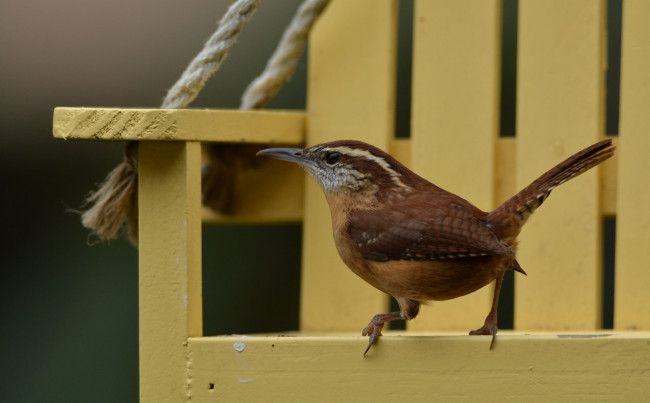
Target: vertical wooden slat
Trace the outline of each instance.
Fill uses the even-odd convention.
[[[359,139],[387,150],[394,128],[394,104],[395,92],[397,3],[393,0],[365,0],[361,1],[333,1],[320,19],[311,35],[309,52],[308,103],[307,145],[339,139]],[[361,331],[374,314],[387,311],[388,306],[387,297],[357,277],[343,264],[334,247],[331,229],[330,213],[322,191],[311,178],[307,178],[303,238],[303,253],[300,326],[304,331],[321,331],[332,330]]]
[[[501,137],[496,144],[496,161],[498,161],[495,167],[495,181],[496,185],[495,192],[495,207],[505,202],[517,192],[516,179],[516,139],[513,137]]]
[[[142,142],[139,146],[139,294],[140,400],[144,402],[187,401],[188,386],[187,372],[187,337],[202,335],[201,251],[200,180],[200,144],[196,142]]]
[[[519,28],[517,106],[517,183],[519,190],[563,159],[600,139],[604,133],[604,65],[605,1],[567,0],[537,1],[521,0],[519,8]],[[596,169],[553,191],[552,195],[534,215],[521,232],[518,259],[529,276],[516,276],[515,297],[515,328],[520,329],[593,329],[601,326],[601,218],[599,214],[599,177]]]
[[[650,2],[642,0],[624,0],[623,9],[621,100],[619,142],[618,210],[617,219],[616,252],[615,308],[614,321],[615,327],[621,329],[650,329],[650,299],[647,294],[650,288],[650,188],[648,184],[647,175],[650,170],[650,159],[647,155],[650,145]]]
[[[484,210],[492,210],[495,199],[495,142],[498,135],[500,64],[501,1],[497,0],[430,1],[421,0],[416,2],[414,22],[414,45],[412,119],[412,166],[414,170],[436,184],[465,198]],[[409,329],[426,330],[466,330],[480,327],[490,308],[492,285],[461,299],[437,303],[431,308],[425,308],[417,319],[409,323]]]

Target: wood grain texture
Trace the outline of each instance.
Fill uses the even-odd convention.
[[[468,200],[479,208],[489,211],[495,206],[495,144],[498,134],[499,117],[498,113],[500,73],[500,34],[501,2],[496,0],[431,1],[422,0],[415,2],[412,117],[412,169],[435,184]],[[489,286],[462,298],[425,306],[417,319],[408,323],[409,329],[420,330],[469,330],[480,326],[488,312],[492,301],[493,287]]]
[[[626,0],[623,5],[623,14],[621,92],[618,206],[616,240],[616,265],[614,326],[620,329],[650,329],[650,299],[647,294],[650,289],[650,193],[647,176],[650,171],[650,160],[647,155],[650,145],[650,43],[650,24],[650,1]]]
[[[168,141],[240,142],[270,144],[300,144],[304,143],[305,117],[303,112],[275,111],[205,110],[181,109],[86,108],[73,108],[59,107],[54,110],[53,123],[54,137],[65,139],[109,140],[116,141],[126,140],[149,141],[157,140]]]
[[[517,188],[521,189],[568,156],[602,139],[604,132],[604,97],[605,1],[554,1],[521,1],[519,11],[518,77],[517,94]],[[601,232],[602,218],[600,213],[598,168],[556,189],[524,227],[520,236],[518,260],[529,276],[517,276],[515,287],[515,328],[543,330],[596,329],[601,326]]]
[[[395,0],[365,0],[351,2],[341,1],[331,2],[311,33],[309,52],[307,145],[341,139],[363,140],[387,151],[394,129],[394,112],[396,57],[397,4]],[[305,189],[305,214],[303,230],[303,248],[300,323],[301,330],[316,331],[361,331],[375,314],[388,311],[388,297],[356,276],[344,265],[334,246],[330,213],[322,191],[312,178],[307,178]]]
[[[191,400],[200,402],[217,401],[263,401],[267,402],[306,401],[410,402],[419,401],[551,401],[568,402],[596,400],[615,401],[642,401],[647,399],[650,374],[647,370],[650,359],[650,333],[573,335],[542,334],[532,335],[500,335],[493,350],[488,350],[489,336],[439,335],[398,335],[388,332],[366,357],[362,355],[367,338],[346,336],[310,337],[279,337],[275,336],[190,338],[189,342],[190,354]]]
[[[140,401],[184,401],[187,397],[187,337],[202,336],[201,238],[200,203],[200,144],[195,142],[150,142],[139,145],[139,301]]]

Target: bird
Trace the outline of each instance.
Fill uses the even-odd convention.
[[[547,198],[555,187],[583,173],[611,157],[615,149],[610,138],[593,144],[556,165],[491,212],[484,212],[463,198],[439,187],[415,173],[384,151],[372,145],[357,140],[341,140],[319,144],[306,148],[270,148],[259,151],[256,155],[297,163],[313,176],[323,190],[330,209],[334,242],[339,255],[350,270],[374,287],[396,299],[400,311],[376,314],[362,332],[369,340],[364,357],[380,336],[385,323],[397,319],[412,320],[417,316],[421,305],[429,301],[443,301],[467,295],[495,281],[492,306],[481,328],[470,331],[470,335],[492,335],[490,350],[494,347],[497,330],[497,310],[501,285],[506,271],[511,270],[526,274],[516,259],[517,237],[530,216]]]

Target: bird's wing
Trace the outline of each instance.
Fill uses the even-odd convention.
[[[379,261],[396,260],[432,260],[494,255],[505,255],[512,254],[511,250],[501,242],[483,220],[477,216],[475,207],[452,200],[441,206],[439,202],[436,206],[423,205],[417,210],[398,211],[394,210],[362,210],[353,212],[350,216],[349,227],[350,235],[366,259]],[[435,207],[434,212],[428,207]]]

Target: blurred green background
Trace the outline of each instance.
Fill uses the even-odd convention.
[[[0,5],[0,173],[3,186],[1,260],[0,400],[10,402],[125,402],[138,400],[138,302],[137,250],[122,238],[109,244],[87,245],[88,232],[80,225],[78,212],[84,196],[121,160],[122,144],[102,142],[54,140],[50,131],[54,106],[95,106],[158,107],[165,94],[216,27],[231,0],[196,0],[189,2],[162,0],[56,0],[1,0]],[[204,295],[204,334],[281,332],[298,328],[298,312],[301,229],[299,225],[281,226],[203,226]],[[219,72],[213,76],[191,107],[236,108],[244,88],[262,69],[301,0],[264,0]],[[502,111],[501,135],[515,135],[517,0],[504,0]],[[408,137],[409,115],[412,0],[401,0],[396,135]],[[618,71],[621,0],[609,0],[609,52],[607,133],[616,134],[618,124]],[[304,109],[306,68],[304,56],[293,78],[268,108]],[[611,247],[605,249],[604,325],[611,326],[613,255]],[[501,296],[499,327],[512,328],[512,279],[508,276]],[[613,245],[614,220],[605,220],[606,242]]]

